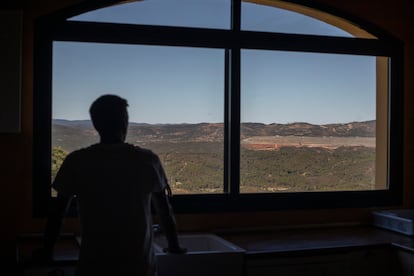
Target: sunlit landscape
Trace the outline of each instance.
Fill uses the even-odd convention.
[[[375,190],[375,121],[344,124],[335,124],[322,126],[299,123],[287,125],[279,124],[268,125],[255,123],[242,124],[241,155],[241,181],[240,186],[241,192],[251,193],[274,192],[344,191],[351,190]],[[200,124],[162,125],[136,124],[132,123],[129,128],[127,142],[143,147],[151,149],[159,155],[165,168],[169,182],[175,194],[222,193],[224,167],[223,150],[223,124]],[[53,151],[52,174],[53,178],[67,153],[80,148],[98,142],[98,135],[93,129],[89,121],[75,121],[55,120],[53,126]]]

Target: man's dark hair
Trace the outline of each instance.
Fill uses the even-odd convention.
[[[119,131],[126,131],[128,124],[128,114],[127,110],[128,104],[126,100],[118,96],[114,95],[105,95],[101,96],[93,102],[89,110],[93,125],[98,132],[102,136],[110,136],[114,134],[119,133]]]

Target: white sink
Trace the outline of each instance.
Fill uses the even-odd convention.
[[[171,276],[178,275],[182,276],[189,275],[207,276],[233,275],[235,276],[243,274],[243,262],[244,250],[237,246],[225,240],[218,236],[211,234],[188,234],[179,236],[180,245],[188,250],[186,254],[171,254],[163,252],[163,248],[167,247],[165,236],[159,235],[154,238],[154,247],[156,256],[158,276]]]

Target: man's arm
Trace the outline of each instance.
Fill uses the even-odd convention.
[[[178,239],[178,234],[177,234],[175,217],[168,199],[167,195],[163,192],[154,192],[152,196],[153,202],[153,207],[154,206],[159,217],[161,227],[164,232],[168,242],[168,246],[167,251],[171,253],[185,253],[186,249],[180,247]]]
[[[36,250],[33,254],[34,259],[40,261],[47,261],[52,259],[54,247],[57,240],[59,236],[63,220],[65,216],[66,211],[71,201],[71,197],[66,197],[58,193],[57,199],[57,203],[55,208],[49,208],[47,220],[43,238],[44,240],[43,248]]]

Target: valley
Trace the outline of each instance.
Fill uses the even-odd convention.
[[[295,192],[370,190],[375,189],[375,121],[342,124],[314,125],[305,123],[277,124],[243,123],[241,127],[240,172],[240,191],[244,193]],[[150,149],[160,156],[174,194],[222,193],[224,180],[224,137],[223,124],[216,123],[152,125],[148,124],[131,123],[128,130],[127,142]],[[54,120],[52,130],[53,161],[52,166],[52,179],[67,153],[82,147],[90,145],[99,141],[99,137],[89,121],[76,121]]]

